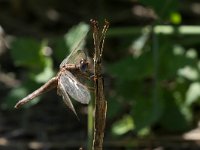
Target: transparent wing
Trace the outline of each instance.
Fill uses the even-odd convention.
[[[58,89],[57,90],[59,91],[57,91],[59,95],[61,95],[65,104],[74,112],[77,117],[77,114],[71,101],[65,89],[65,87],[61,81],[59,79],[58,81]]]
[[[80,63],[81,59],[87,59],[86,55],[83,50],[80,50],[76,51],[76,53],[72,55],[70,54],[68,57],[61,62],[60,67],[61,68],[66,64],[76,64]],[[70,55],[70,58],[67,58],[69,57]]]
[[[74,45],[70,54],[61,62],[60,67],[61,68],[67,63],[71,63],[75,64],[79,63],[81,59],[86,59],[86,55],[84,51],[79,49],[83,49],[83,48],[85,44],[85,39],[87,35],[88,32],[84,33],[86,34],[83,34],[82,38],[80,38],[80,40],[74,43]]]
[[[84,104],[88,104],[91,98],[90,93],[86,86],[85,86],[78,81],[76,79],[73,75],[73,74],[66,70],[66,71],[62,73],[59,80],[60,80],[60,81],[64,87],[65,91],[74,99],[79,102]]]

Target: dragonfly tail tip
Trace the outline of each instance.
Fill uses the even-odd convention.
[[[16,109],[20,108],[19,107],[19,104],[18,103],[13,107]]]

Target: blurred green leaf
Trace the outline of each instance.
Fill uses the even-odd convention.
[[[200,82],[194,82],[192,83],[191,83],[186,94],[186,102],[185,102],[188,106],[192,104],[198,100],[199,100],[200,96]]]
[[[11,54],[15,64],[19,66],[23,66],[31,68],[40,69],[44,67],[44,58],[42,52],[43,45],[42,42],[40,42],[34,39],[30,38],[18,38],[14,40],[11,45]]]
[[[54,74],[52,60],[50,58],[46,58],[45,61],[45,66],[44,70],[40,73],[34,76],[36,82],[41,83],[47,82],[50,78],[52,78]]]
[[[181,53],[180,55],[176,52],[177,50],[176,46],[174,49],[174,52],[175,56],[178,60],[179,56],[180,56],[183,58],[179,59],[180,66],[179,64],[176,69],[177,70],[177,74],[180,76],[185,78],[189,80],[197,80],[199,78],[199,74],[197,66],[198,66],[197,54],[195,50],[194,49],[190,49],[185,53]]]
[[[89,25],[84,23],[80,23],[76,26],[75,26],[69,30],[67,34],[65,34],[65,42],[68,47],[69,47],[70,51],[71,51],[76,48],[78,49],[82,49],[85,45],[85,39],[83,39],[84,36],[85,38],[89,30]],[[80,44],[80,45],[77,44],[81,43]]]
[[[47,42],[45,41],[39,42],[36,40],[28,38],[20,38],[16,40],[15,40],[12,44],[11,54],[13,59],[16,64],[17,65],[25,67],[29,69],[31,69],[31,71],[24,74],[25,79],[24,79],[22,84],[14,89],[11,90],[6,98],[6,102],[2,105],[6,108],[13,108],[17,101],[25,97],[32,92],[37,89],[39,85],[38,83],[43,83],[50,79],[53,75],[54,74],[52,60],[49,56],[45,56],[45,51],[47,47]],[[28,107],[38,102],[39,98],[35,98],[35,99],[26,105],[25,107]]]
[[[186,56],[185,49],[177,45],[170,45],[167,43],[168,39],[168,38],[163,39],[161,38],[163,41],[164,42],[160,48],[159,55],[160,59],[161,57],[159,64],[160,62],[159,69],[159,77],[162,79],[170,78],[174,78],[177,76],[178,72],[179,69],[183,68],[188,65],[196,67],[197,63],[196,58],[193,57],[193,58]]]
[[[190,48],[191,45],[195,46],[193,45],[198,45],[199,43],[199,35],[198,34],[196,35],[191,35],[183,36],[181,39],[181,40],[180,44],[183,46],[189,46]],[[195,27],[191,27],[192,32],[194,30],[195,32],[196,28]]]
[[[65,53],[68,54],[69,52],[69,47],[66,45],[64,37],[60,37],[55,39],[51,42],[53,42],[53,47],[52,45],[53,51],[53,52],[55,59],[59,62],[57,63],[61,63],[62,59],[66,58],[65,57]]]
[[[21,97],[26,96],[27,92],[27,89],[24,87],[18,87],[16,88],[11,90],[8,95],[5,99],[5,101],[1,106],[2,109],[13,109],[15,105],[19,99]]]
[[[120,79],[114,84],[116,84],[116,88],[115,89],[118,96],[122,96],[125,101],[128,100],[132,100],[134,97],[139,95],[139,93],[142,93],[140,83],[134,82],[135,81],[124,80],[120,80]]]
[[[142,130],[144,128],[151,126],[155,123],[160,119],[161,115],[163,112],[163,104],[162,99],[158,99],[156,102],[155,99],[149,97],[147,98],[143,98],[137,99],[131,113],[133,114],[134,121],[135,125],[135,129],[138,131]]]
[[[151,57],[149,57],[149,53],[142,55],[141,56],[136,58],[130,57],[125,58],[115,63],[108,66],[108,71],[114,76],[116,76],[116,78],[124,80],[140,80],[152,76],[153,72],[153,67],[152,62],[153,64]]]
[[[60,61],[67,57],[67,56],[74,48],[83,49],[85,45],[85,40],[87,39],[81,39],[85,36],[86,36],[89,30],[89,25],[85,23],[82,22],[75,26],[70,29],[64,36],[64,37],[56,39],[55,42],[53,49],[54,49],[55,57]],[[77,47],[76,47],[79,43],[80,42],[82,43]]]
[[[158,16],[162,19],[169,19],[169,18],[171,14],[171,13],[178,12],[179,9],[178,4],[179,6],[179,1],[173,0],[170,1],[168,0],[161,1],[163,2],[161,4],[159,0],[140,0],[141,3],[148,6],[148,7],[152,7],[155,11],[157,15],[160,15]]]
[[[133,81],[129,80],[125,80],[117,79],[115,88],[117,95],[118,96],[122,96],[124,101],[133,101],[135,99],[139,99],[145,95],[148,97],[151,97],[152,95],[153,90],[152,86],[153,86],[151,81],[145,81],[137,80]]]
[[[186,57],[191,59],[195,59],[195,61],[198,57],[197,51],[196,50],[191,48],[192,49],[188,49],[186,52]]]
[[[145,137],[143,136],[149,135],[151,130],[150,127],[146,127],[144,128],[140,130],[139,130],[137,135],[140,137]]]
[[[126,133],[131,130],[133,130],[134,126],[133,120],[131,116],[130,115],[126,115],[124,116],[123,117],[123,118],[114,123],[112,127],[112,133],[115,135],[122,135]]]
[[[21,85],[15,88],[10,91],[5,99],[5,101],[2,105],[2,108],[5,109],[13,109],[16,103],[21,99],[25,97],[36,89],[38,88],[38,83],[32,81],[32,80],[28,80]],[[36,97],[36,98],[25,105],[22,107],[25,107],[26,108],[31,106],[39,102],[40,97]]]
[[[185,67],[178,69],[177,72],[178,75],[185,78],[189,80],[197,80],[199,77],[199,73],[196,68],[193,68],[189,66],[185,66]]]
[[[112,118],[116,116],[116,114],[118,114],[123,108],[122,109],[122,105],[115,97],[111,97],[111,99],[109,96],[109,103],[108,108],[107,112],[108,110],[107,114],[108,118]]]
[[[188,107],[185,107],[183,110],[184,104],[183,102],[176,101],[179,99],[175,99],[168,93],[166,93],[165,98],[165,107],[164,112],[160,120],[162,127],[170,131],[183,131],[189,128],[188,116],[190,116],[191,115],[186,113],[191,113],[188,109]]]
[[[142,55],[143,51],[144,51],[144,47],[146,43],[150,36],[150,28],[145,28],[144,30],[143,28],[143,32],[136,40],[135,39],[131,45],[131,53],[132,53],[134,57],[140,57],[138,56]]]

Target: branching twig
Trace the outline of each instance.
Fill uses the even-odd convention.
[[[107,30],[109,26],[109,22],[105,21],[105,24],[102,30],[102,32],[100,32],[98,24],[98,22],[94,20],[91,20],[91,21],[93,28],[94,50],[95,48],[94,61],[94,71],[95,97],[95,113],[94,132],[94,137],[92,150],[102,150],[103,148],[103,142],[105,125],[107,108],[107,103],[104,96],[103,82],[103,78],[101,72],[101,65],[103,49],[104,45],[104,41]]]

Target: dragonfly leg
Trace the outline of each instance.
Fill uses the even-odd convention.
[[[93,92],[94,92],[95,88],[90,86],[86,86],[88,89],[89,90]]]

